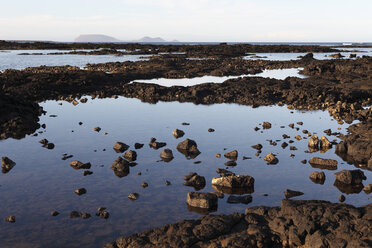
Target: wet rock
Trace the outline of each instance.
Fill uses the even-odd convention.
[[[304,193],[299,191],[289,190],[291,189],[286,189],[284,193],[285,197],[288,199],[294,197],[303,195]]]
[[[342,183],[345,184],[350,185],[354,185],[361,184],[363,180],[366,180],[366,175],[365,177],[364,172],[358,169],[356,170],[343,170],[334,174],[337,180]]]
[[[99,208],[96,214],[96,216],[97,216],[104,219],[108,219],[110,215],[108,211],[104,210],[107,209],[102,207],[100,208]]]
[[[144,188],[148,187],[148,183],[144,182],[140,185]]]
[[[296,123],[299,125],[303,125],[303,122],[301,121]]]
[[[216,187],[218,191],[223,191],[224,188],[233,189],[243,189],[244,192],[250,193],[254,192],[254,183],[255,181],[253,177],[246,175],[231,175],[227,176],[219,177],[214,177],[212,180],[212,185]]]
[[[128,197],[129,199],[133,201],[138,199],[139,195],[138,193],[131,193]]]
[[[165,185],[170,186],[171,184],[171,182],[167,180],[165,181]]]
[[[131,150],[127,151],[125,154],[124,152],[124,156],[127,160],[131,161],[135,161],[137,159],[137,155],[136,151]]]
[[[135,146],[134,144],[135,149],[140,149],[145,145],[140,143],[135,143]]]
[[[218,158],[222,157],[221,156],[221,154],[217,153],[216,156]]]
[[[302,140],[302,137],[299,135],[295,136],[294,138],[299,141],[300,140]]]
[[[16,221],[16,217],[14,216],[9,216],[5,218],[5,221],[9,223],[15,223]]]
[[[130,170],[130,163],[126,160],[121,157],[118,157],[114,162],[111,167],[111,168],[118,177],[123,177],[128,175]]]
[[[320,184],[324,184],[324,182],[326,178],[325,173],[323,172],[319,172],[315,171],[311,173],[309,177],[314,183]]]
[[[236,203],[249,204],[251,201],[252,203],[252,196],[250,195],[246,195],[240,196],[230,195],[227,200],[227,203],[236,204]]]
[[[291,137],[286,134],[284,134],[282,135],[283,139],[286,139]]]
[[[372,184],[370,184],[366,185],[363,189],[363,190],[366,194],[370,194],[372,191]]]
[[[307,162],[307,160],[305,159],[300,161],[302,162],[300,163],[306,164]]]
[[[288,143],[284,142],[283,142],[281,146],[284,150],[288,145]]]
[[[48,144],[43,144],[45,145],[41,146],[47,149],[51,149],[50,150],[55,148],[55,145],[52,143],[46,143]]]
[[[309,161],[310,165],[313,167],[322,169],[335,170],[337,169],[338,162],[335,160],[329,159],[325,159],[317,157],[312,157]]]
[[[270,129],[272,126],[270,122],[263,122],[262,126],[264,130],[265,129]]]
[[[277,157],[276,159],[276,156],[272,153],[270,153],[266,155],[264,159],[267,163],[268,164],[277,164],[279,161]]]
[[[38,142],[44,145],[48,144],[50,142],[46,139],[43,139]]]
[[[85,176],[93,174],[93,172],[88,170],[87,170],[83,172],[83,176]]]
[[[164,142],[158,142],[157,143],[156,138],[151,138],[149,144],[150,147],[156,149],[162,148],[162,147],[166,146],[166,143]]]
[[[243,158],[243,160],[252,159],[251,157],[243,156],[242,160]]]
[[[75,160],[74,160],[70,162],[70,166],[75,169],[77,170],[82,169],[89,169],[91,168],[91,164],[90,162],[86,163],[83,163],[79,161]]]
[[[215,194],[209,193],[189,192],[187,195],[187,204],[190,206],[198,208],[213,209],[218,207],[218,198]]]
[[[315,149],[319,147],[319,139],[317,135],[313,134],[309,140],[308,141],[308,146],[311,148],[315,148]]]
[[[290,123],[288,126],[291,128],[294,128],[294,123]]]
[[[190,123],[184,122],[181,124],[186,126],[190,125]]]
[[[293,146],[290,146],[290,150],[297,150],[297,147]]]
[[[260,150],[264,147],[260,144],[258,144],[251,146],[251,147],[257,150]]]
[[[233,150],[233,151],[225,153],[224,156],[225,157],[230,159],[237,160],[238,155],[238,151],[237,150]]]
[[[161,151],[160,156],[161,159],[166,162],[170,162],[174,157],[173,158],[173,153],[171,149],[165,149]]]
[[[122,153],[128,149],[130,147],[126,144],[121,142],[116,142],[113,147],[114,150],[118,153]]]
[[[210,128],[209,127],[208,132],[214,132],[216,130],[212,128]]]
[[[63,154],[62,159],[62,160],[66,160],[73,157],[73,155],[71,155]]]
[[[84,123],[82,122],[77,123],[80,125],[81,125]]]
[[[2,172],[4,173],[8,173],[16,164],[16,163],[7,157],[2,157],[1,160],[1,164]]]
[[[99,127],[95,127],[93,130],[93,131],[100,132],[101,128]]]
[[[84,188],[78,188],[80,189],[76,189],[75,192],[74,190],[75,194],[79,195],[86,194],[87,190]]]
[[[81,99],[80,100],[81,103],[85,103],[89,100],[87,98],[83,98]]]
[[[52,211],[51,214],[51,216],[58,216],[59,214],[59,212],[57,211]]]
[[[340,202],[344,202],[346,199],[347,198],[343,195],[339,195],[339,198],[338,198]]]
[[[255,131],[259,131],[261,129],[257,127],[254,128]]]
[[[181,142],[177,145],[177,150],[181,153],[185,155],[187,157],[193,158],[197,157],[200,153],[200,151],[198,150],[196,142],[192,140],[188,139],[185,140]]]
[[[346,184],[341,182],[337,180],[336,179],[333,185],[334,186],[341,192],[345,194],[358,194],[362,191],[363,187],[364,187],[362,183],[358,184]]]
[[[195,172],[191,172],[190,174],[184,177],[185,182],[183,184],[186,186],[191,186],[195,188],[196,190],[200,190],[204,188],[206,184],[206,182],[205,177],[199,175]]]
[[[92,216],[88,213],[82,213],[81,216],[82,219],[88,219]]]
[[[172,133],[172,135],[176,138],[178,138],[183,137],[185,133],[184,132],[184,131],[177,129],[175,129]]]
[[[328,149],[332,147],[332,143],[324,136],[321,136],[320,147],[323,149]]]
[[[214,191],[209,193],[214,194],[220,199],[223,199],[224,198],[224,194],[223,193],[216,191]]]
[[[81,213],[77,211],[71,211],[70,214],[70,218],[80,218],[82,214],[83,213]]]

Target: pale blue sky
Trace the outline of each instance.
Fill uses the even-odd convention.
[[[239,42],[258,41],[345,41],[372,42],[372,0],[221,0],[75,0],[13,0],[2,2],[0,10],[0,39],[25,39],[71,41],[80,34],[103,34],[115,37],[122,40],[138,39],[144,36],[161,37],[167,40],[194,41],[235,41]]]

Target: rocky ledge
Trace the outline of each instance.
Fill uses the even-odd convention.
[[[282,200],[282,207],[249,207],[244,214],[235,213],[230,215],[208,215],[195,220],[185,220],[159,228],[152,229],[139,234],[119,238],[114,242],[106,244],[105,248],[144,247],[243,247],[309,247],[314,248],[319,247],[372,247],[372,204],[358,208],[345,204],[338,204],[325,201],[306,201]]]

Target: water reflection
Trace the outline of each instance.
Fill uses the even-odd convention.
[[[272,145],[268,140],[283,142],[283,132],[292,138],[301,134],[303,129],[320,134],[327,127],[345,134],[348,124],[340,125],[324,111],[295,111],[276,106],[254,108],[233,104],[219,104],[208,106],[174,102],[144,103],[139,100],[120,97],[116,99],[92,99],[88,97],[88,102],[77,105],[60,101],[49,101],[41,104],[48,113],[41,117],[40,124],[46,124],[46,129],[36,137],[31,135],[21,140],[8,139],[0,141],[1,156],[7,156],[17,163],[10,173],[0,175],[0,211],[3,217],[15,214],[17,221],[13,226],[0,221],[0,247],[99,247],[121,235],[126,235],[185,219],[198,218],[199,212],[189,211],[186,202],[186,195],[192,188],[183,185],[185,176],[192,172],[205,177],[206,185],[200,192],[214,191],[211,185],[212,178],[217,176],[216,169],[222,168],[229,159],[215,156],[236,149],[239,153],[236,166],[229,168],[233,173],[252,176],[255,180],[252,205],[278,206],[283,198],[283,193],[288,187],[305,193],[295,199],[317,199],[338,202],[339,189],[333,185],[334,179],[333,171],[323,171],[328,179],[323,185],[314,183],[308,178],[314,168],[301,162],[319,154],[304,153],[308,148],[306,139],[294,140],[295,151]],[[173,160],[168,163],[159,162],[160,151],[144,146],[137,151],[136,166],[111,149],[118,140],[124,142],[132,149],[148,141],[155,136],[174,152],[179,142],[171,133],[177,128],[185,132],[184,138],[194,139],[200,152],[197,158],[200,163],[187,159],[183,153],[173,152]],[[246,204],[230,204],[220,198],[216,213],[244,212]],[[274,153],[280,161],[276,166],[267,166],[262,155],[250,146],[262,143],[262,154]],[[84,177],[83,171],[71,169],[70,162],[76,160],[90,162],[92,174]],[[371,200],[364,194],[349,194],[345,202],[358,206],[368,204]],[[332,148],[320,156],[339,161],[338,170],[351,169],[351,165],[344,164]],[[89,219],[69,219],[70,211],[93,214]],[[42,139],[51,140],[57,146],[52,150],[42,148],[38,141]],[[101,207],[107,207],[110,218],[104,219],[93,215]],[[253,131],[263,120],[272,123],[271,129]],[[135,191],[141,196],[135,201],[130,201],[127,196]],[[79,197],[73,191],[84,187],[88,193]],[[303,126],[297,125],[292,130],[287,124],[302,121]],[[111,169],[113,162],[119,158],[120,164]],[[51,211],[59,211],[59,216],[50,216]],[[62,161],[63,154],[74,156]],[[101,132],[94,132],[93,127],[101,127]],[[365,171],[368,179],[372,172]],[[143,181],[149,186],[142,188]],[[216,131],[207,132],[211,127]],[[185,121],[191,125],[182,125]],[[292,152],[296,157],[289,157]]]

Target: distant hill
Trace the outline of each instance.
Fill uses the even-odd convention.
[[[151,38],[153,37],[146,36],[140,39],[136,40],[119,40],[113,37],[105,35],[99,34],[84,34],[86,35],[81,35],[77,37],[74,41],[77,42],[100,42],[104,43],[119,42],[124,42],[143,43],[154,43],[169,42],[159,37]],[[179,42],[176,40],[174,40],[170,42]]]
[[[77,42],[119,42],[121,41],[113,37],[105,35],[99,34],[84,34],[86,35],[81,35],[77,37],[74,41]]]

